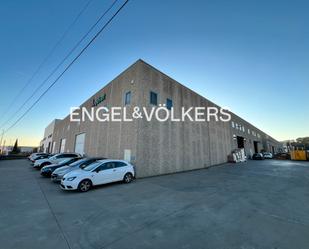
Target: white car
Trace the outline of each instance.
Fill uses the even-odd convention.
[[[132,181],[135,176],[134,166],[127,162],[122,160],[115,160],[108,159],[104,160],[100,160],[93,163],[82,169],[78,169],[70,172],[64,175],[61,181],[60,187],[64,190],[78,190],[82,192],[88,191],[92,186],[104,184],[113,182],[122,181],[128,183]]]
[[[273,157],[272,153],[268,152],[264,152],[266,153],[263,153],[264,158],[267,159],[272,159]]]
[[[35,161],[33,167],[39,169],[43,168],[45,166],[52,164],[56,164],[66,159],[72,158],[81,157],[80,154],[74,153],[59,153],[49,158],[41,159]]]
[[[35,158],[42,155],[46,155],[47,153],[40,152],[38,153],[33,153],[27,158],[31,161],[35,160],[33,159]]]

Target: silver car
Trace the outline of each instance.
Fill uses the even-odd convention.
[[[60,182],[63,176],[68,173],[74,170],[82,168],[80,169],[82,169],[91,164],[97,161],[98,160],[102,160],[106,158],[85,158],[80,160],[79,160],[67,166],[64,166],[57,169],[53,172],[51,176],[51,180],[54,182]]]

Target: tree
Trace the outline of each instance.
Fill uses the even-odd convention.
[[[309,144],[309,137],[301,137],[303,138],[298,138],[296,139],[297,143],[304,144]]]
[[[303,138],[298,138],[297,137],[296,142],[293,142],[290,144],[296,148],[298,148],[309,149],[309,137],[301,137]]]
[[[17,154],[21,151],[20,150],[18,147],[18,139],[16,139],[14,146],[11,153],[13,154]]]

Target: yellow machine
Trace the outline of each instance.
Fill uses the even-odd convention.
[[[290,151],[291,159],[292,160],[307,160],[306,151],[304,150],[292,150]]]

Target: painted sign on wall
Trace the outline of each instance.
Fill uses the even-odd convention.
[[[103,102],[106,98],[106,94],[104,94],[102,95],[95,99],[95,97],[92,102],[92,107],[94,107],[98,105]]]

